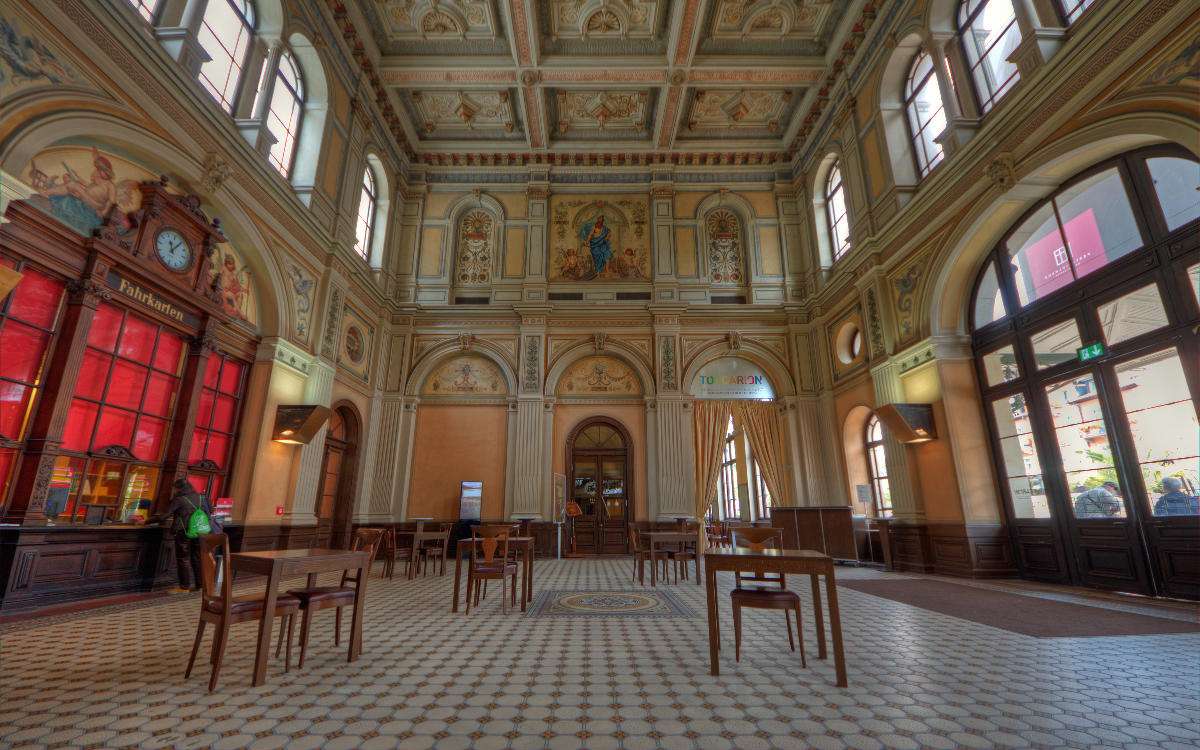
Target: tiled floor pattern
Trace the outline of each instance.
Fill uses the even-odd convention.
[[[469,616],[449,613],[450,576],[388,581],[375,576],[370,583],[363,658],[351,665],[332,643],[332,612],[319,612],[305,668],[287,673],[273,660],[265,686],[248,688],[255,626],[235,626],[218,690],[208,695],[204,669],[185,682],[182,673],[195,626],[197,599],[191,596],[0,628],[0,748],[328,748],[619,750],[742,750],[804,748],[1142,748],[1191,750],[1200,746],[1197,676],[1200,636],[1190,634],[1070,639],[1030,638],[840,588],[850,686],[834,687],[832,660],[818,661],[809,603],[805,601],[808,670],[787,649],[781,613],[747,610],[742,663],[734,664],[727,599],[721,677],[709,676],[704,618],[532,618],[499,612],[499,597],[491,595]],[[627,559],[538,561],[534,592],[544,589],[631,589]],[[687,581],[670,589],[699,615],[705,608],[703,589]],[[1177,617],[1188,608],[1123,603],[1114,605]],[[866,569],[838,568],[839,578],[895,575]],[[1047,590],[1038,595],[1071,596]]]

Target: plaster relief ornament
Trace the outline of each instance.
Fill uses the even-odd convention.
[[[489,213],[481,209],[471,209],[464,214],[459,224],[458,251],[456,262],[456,283],[460,286],[480,286],[489,284],[491,280],[494,217]]]
[[[719,208],[710,211],[706,219],[706,227],[709,243],[710,278],[714,284],[725,285],[739,285],[744,283],[741,220],[736,213],[728,209]]]
[[[787,39],[815,39],[831,14],[832,4],[829,0],[719,0],[710,35],[714,39],[735,39],[741,41],[757,38]]]
[[[655,20],[660,15],[659,11],[665,0],[602,0],[598,3],[594,0],[549,0],[551,5],[551,35],[554,40],[569,39],[577,40],[614,38],[619,39],[649,39],[656,35]]]
[[[644,132],[647,116],[648,90],[632,91],[561,91],[557,92],[558,112],[558,128],[560,133],[566,133],[571,126],[602,128],[608,126],[633,129],[638,134]]]
[[[484,0],[396,0],[384,3],[383,17],[387,20],[389,38],[399,40],[433,40],[496,39],[498,35],[490,4]]]
[[[778,132],[781,121],[785,120],[785,107],[793,98],[792,92],[787,90],[702,90],[695,94],[687,127],[689,131],[723,128],[737,130],[765,130],[771,133]]]
[[[485,129],[502,128],[507,134],[515,130],[515,121],[508,90],[495,91],[412,91],[411,97],[427,134],[444,135],[448,133]]]

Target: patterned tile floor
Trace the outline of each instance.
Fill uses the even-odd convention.
[[[264,687],[248,688],[255,626],[235,625],[218,691],[208,695],[204,669],[185,682],[182,675],[196,620],[197,598],[191,595],[0,626],[0,748],[328,748],[619,750],[740,750],[804,748],[1116,748],[1193,749],[1200,746],[1197,676],[1200,634],[1038,640],[839,588],[850,686],[835,688],[832,660],[818,661],[811,612],[806,601],[807,670],[787,649],[781,613],[747,610],[742,662],[734,664],[728,606],[721,677],[709,676],[704,618],[527,618],[518,613],[501,616],[495,591],[469,616],[449,612],[450,576],[391,581],[371,579],[362,660],[350,665],[332,642],[332,612],[318,613],[305,669],[282,673],[282,663],[273,661]],[[627,559],[538,561],[535,590],[630,588]],[[975,584],[1182,619],[1196,617],[1195,607],[1099,597],[1054,587],[990,582]],[[696,613],[704,613],[703,589],[687,582],[670,588]],[[897,575],[868,569],[838,568],[839,579]]]

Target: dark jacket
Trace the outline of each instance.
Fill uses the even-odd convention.
[[[212,532],[218,534],[221,530],[220,525],[212,515],[212,510],[206,499],[192,488],[188,487],[174,496],[165,511],[152,519],[147,523],[156,524],[161,523],[170,518],[172,533],[178,533],[186,529],[188,520],[197,508],[201,508],[208,517]]]

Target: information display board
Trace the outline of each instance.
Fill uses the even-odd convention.
[[[482,482],[472,481],[463,481],[461,485],[459,512],[459,520],[472,520],[476,521],[481,520]]]

